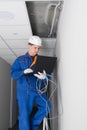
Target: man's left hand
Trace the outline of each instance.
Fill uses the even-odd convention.
[[[44,69],[43,72],[44,73],[38,72],[38,74],[35,74],[33,75],[40,79],[45,79],[46,77],[46,71]]]

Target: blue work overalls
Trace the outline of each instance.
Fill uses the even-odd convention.
[[[29,56],[28,51],[26,54],[17,58],[14,62],[11,68],[11,74],[12,78],[16,79],[17,81],[17,96],[19,111],[19,130],[38,130],[39,125],[45,116],[47,115],[51,108],[51,105],[46,95],[47,94],[39,94],[36,89],[36,86],[37,78],[32,74],[25,75],[24,72],[25,69],[29,68],[33,60],[32,57]],[[38,108],[38,109],[34,116],[31,117],[31,115],[34,104],[37,104]],[[34,66],[31,68],[34,69]]]

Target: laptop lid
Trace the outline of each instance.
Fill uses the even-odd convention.
[[[43,72],[43,70],[45,70],[47,74],[51,74],[52,73],[55,66],[55,65],[57,58],[58,57],[54,57],[44,56],[38,55],[37,60],[35,65],[34,74],[39,72]]]

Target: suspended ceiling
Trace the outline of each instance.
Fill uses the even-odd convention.
[[[10,64],[12,64],[16,57],[17,57],[27,52],[27,45],[29,37],[34,34],[37,35],[39,35],[42,39],[43,43],[43,47],[40,51],[47,55],[52,55],[55,47],[56,41],[56,36],[58,20],[61,8],[57,8],[55,12],[55,19],[56,20],[52,21],[54,16],[54,11],[57,4],[59,4],[59,1],[25,1],[0,1],[0,57],[7,61]],[[53,27],[52,25],[53,23]]]

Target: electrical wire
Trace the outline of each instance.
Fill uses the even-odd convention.
[[[50,79],[49,80],[47,76],[46,79],[46,81],[44,82],[39,79],[37,79],[36,86],[36,90],[39,94],[41,98],[46,104],[46,112],[47,114],[49,110],[50,112],[50,109],[48,105],[48,102],[43,98],[41,94],[46,93],[48,88],[48,82],[49,82],[53,83],[55,87],[51,94],[50,95],[48,99],[48,100],[52,99],[50,98],[53,97],[54,92],[56,91],[57,87],[56,83]],[[59,102],[61,102],[61,110],[62,110],[60,114],[56,116],[52,117],[47,117],[47,120],[51,120],[56,119],[63,114],[63,110],[62,101]],[[44,87],[42,89],[41,86],[42,86],[41,83],[42,81],[44,83]],[[49,76],[52,78],[52,76],[48,74],[46,75]],[[61,100],[60,96],[59,95],[60,100]]]
[[[43,80],[37,79],[36,85],[36,89],[38,93],[42,94],[46,92],[48,87],[48,77],[46,75],[45,83]],[[44,86],[43,88],[42,86],[42,82]]]

